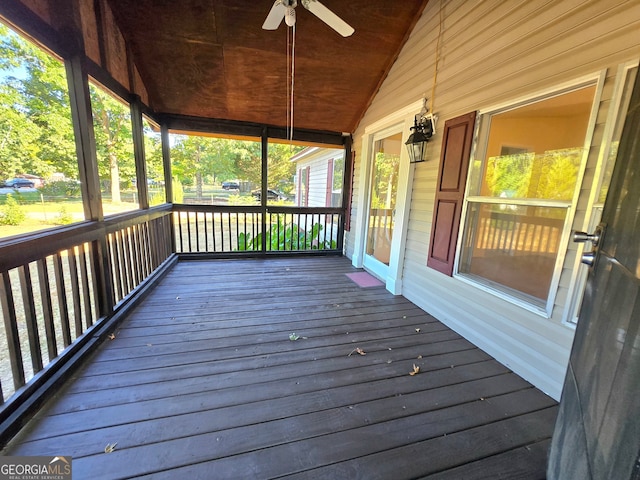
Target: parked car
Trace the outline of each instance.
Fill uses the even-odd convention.
[[[287,200],[287,196],[286,195],[282,193],[272,189],[268,189],[267,192],[267,199],[270,200]],[[251,195],[258,200],[262,199],[261,198],[261,190],[255,190],[251,192]]]
[[[13,178],[15,179],[8,180],[4,182],[4,186],[7,187],[16,189],[19,188],[34,188],[36,184],[32,181],[27,179],[21,178]]]
[[[222,188],[225,190],[239,190],[240,186],[238,182],[232,181],[226,181],[222,183]]]

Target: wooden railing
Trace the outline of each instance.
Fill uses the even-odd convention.
[[[21,424],[73,369],[84,355],[92,351],[156,278],[177,260],[177,253],[187,256],[263,255],[268,254],[317,253],[341,254],[344,218],[343,209],[276,207],[228,207],[185,205],[164,205],[147,210],[128,213],[99,222],[83,222],[71,226],[0,241],[0,313],[3,321],[0,327],[0,430],[0,446],[17,431]]]
[[[5,424],[26,399],[58,372],[72,356],[88,342],[95,340],[105,322],[114,316],[172,254],[171,236],[171,205],[166,205],[150,210],[126,214],[100,222],[85,222],[64,228],[42,232],[17,239],[0,241],[0,306],[3,322],[0,328],[0,349],[3,353],[0,362],[0,436],[4,435]]]
[[[564,219],[558,219],[519,215],[499,212],[492,212],[488,215],[483,215],[478,219],[479,225],[475,239],[475,247],[479,250],[498,250],[509,254],[526,253],[554,254],[558,251],[564,223]]]
[[[236,206],[187,205],[174,205],[174,224],[176,252],[183,254],[237,255],[263,253],[342,253],[344,214],[342,209],[331,208]]]

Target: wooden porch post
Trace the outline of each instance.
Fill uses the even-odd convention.
[[[262,253],[265,254],[267,250],[267,217],[268,213],[266,207],[267,203],[268,177],[268,132],[265,126],[262,131],[261,140],[262,144],[261,161],[261,195],[262,217],[261,225],[262,231],[262,241],[261,243]]]
[[[104,220],[101,197],[95,140],[87,69],[79,6],[77,0],[62,0],[57,4],[53,14],[55,23],[59,25],[60,30],[65,32],[65,38],[68,44],[69,54],[65,59],[70,101],[71,115],[74,133],[83,201],[85,219],[100,222]],[[96,296],[99,317],[113,313],[113,291],[106,238],[102,236],[99,240],[92,242],[91,254],[93,271],[96,278]]]
[[[350,214],[349,210],[351,205],[353,165],[351,160],[352,154],[352,139],[351,135],[344,136],[344,166],[342,192],[342,217],[337,244],[338,249],[342,251],[344,247],[344,236],[347,226],[348,217]]]
[[[169,131],[164,120],[161,124],[161,140],[163,163],[165,186],[165,199],[166,203],[173,203],[173,191],[171,165]],[[172,217],[169,223],[169,233],[170,237],[169,241],[171,252],[175,253],[177,251],[175,235],[175,224]]]
[[[142,104],[139,95],[131,95],[130,107],[132,122],[132,132],[134,148],[134,153],[136,172],[137,189],[140,209],[149,209],[149,204],[147,178],[146,161],[143,130],[142,111]]]

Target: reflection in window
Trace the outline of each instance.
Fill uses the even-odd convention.
[[[389,264],[395,219],[396,198],[397,194],[401,141],[401,133],[375,141],[370,183],[369,215],[367,233],[366,254],[387,265]]]
[[[546,307],[556,273],[561,239],[569,218],[568,214],[576,192],[578,178],[585,153],[585,139],[596,86],[589,86],[496,113],[484,115],[481,123],[486,146],[484,157],[472,161],[466,220],[458,269],[459,273],[470,275],[476,280],[540,307]]]
[[[106,90],[91,81],[89,85],[90,90],[95,139],[103,210],[105,215],[109,215],[134,210],[139,208],[137,189],[135,180],[136,174],[130,108]]]
[[[571,201],[573,195],[583,153],[582,147],[543,152],[542,154],[528,153],[490,157],[486,164],[486,172],[484,178],[483,195],[494,197],[509,198],[551,199]]]
[[[514,205],[506,203],[496,204],[472,203],[467,214],[467,228],[471,233],[466,236],[464,252],[461,261],[465,273],[476,275],[496,284],[505,286],[539,300],[545,301],[550,288],[567,212],[566,208],[552,208]]]
[[[0,23],[0,237],[6,237],[30,232],[83,220],[84,216],[65,68],[61,61],[20,36]]]

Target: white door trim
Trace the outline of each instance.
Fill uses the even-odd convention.
[[[375,141],[392,133],[402,132],[402,144],[406,141],[410,134],[410,128],[413,124],[415,115],[420,112],[424,102],[420,100],[365,127],[364,134],[362,138],[362,151],[360,157],[361,165],[359,183],[362,187],[358,192],[357,203],[358,207],[355,225],[355,248],[351,263],[358,268],[364,268],[364,263],[369,196],[370,192],[370,180],[372,164],[370,155]],[[403,147],[400,154],[394,235],[392,240],[390,261],[387,269],[372,269],[372,273],[381,278],[390,292],[397,295],[402,293],[402,277],[404,262],[403,252],[406,245],[406,239],[410,206],[414,166],[410,164],[407,150]]]

